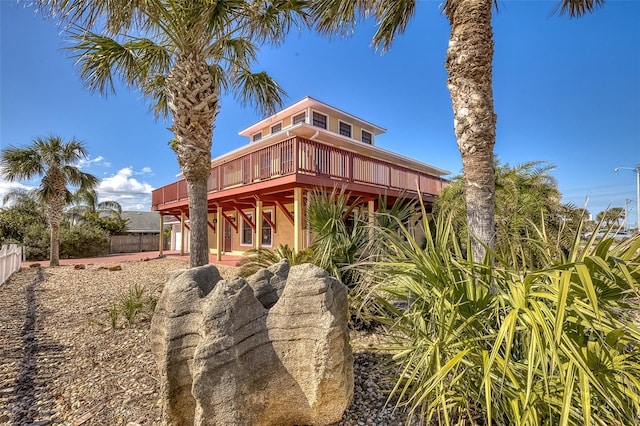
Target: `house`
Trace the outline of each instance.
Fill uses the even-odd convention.
[[[123,211],[120,215],[121,218],[126,220],[126,235],[111,235],[109,253],[123,253],[147,251],[153,251],[158,250],[162,238],[163,249],[168,243],[168,238],[161,234],[160,230],[169,228],[165,225],[161,225],[161,216],[159,212],[155,211],[146,212],[138,211]]]
[[[156,211],[123,211],[120,215],[121,218],[127,220],[126,227],[126,232],[129,234],[157,235],[161,232],[159,227],[160,219],[160,213]]]
[[[393,203],[397,197],[420,194],[427,205],[431,205],[440,192],[446,180],[442,177],[450,172],[380,148],[376,147],[376,139],[385,132],[383,128],[310,97],[306,98],[242,130],[239,134],[249,139],[247,144],[212,160],[208,184],[209,226],[209,248],[220,260],[222,253],[241,254],[252,248],[271,248],[286,243],[297,251],[310,245],[311,236],[306,227],[304,217],[305,196],[311,190],[318,188],[344,188],[368,211],[373,212],[381,195],[385,196],[389,203]],[[174,217],[181,223],[173,233],[180,232],[181,239],[188,242],[188,203],[186,181],[181,180],[152,191],[152,210]],[[179,245],[188,249],[188,243]]]

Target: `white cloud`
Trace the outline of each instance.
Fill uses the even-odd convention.
[[[139,181],[131,176],[135,175],[144,174],[145,173],[136,172],[129,166],[118,171],[115,175],[102,179],[97,189],[99,195],[100,201],[109,200],[116,201],[121,204],[123,210],[137,210],[146,211],[150,210],[151,202],[151,192],[154,188],[150,184]],[[143,171],[150,169],[146,167]]]
[[[28,191],[35,188],[16,182],[11,182],[3,180],[0,180],[0,205],[2,205],[2,201],[5,195],[10,192],[17,190],[23,190]]]
[[[141,171],[138,173],[136,173],[142,175],[147,174],[152,174],[152,169],[149,167],[143,167]]]
[[[112,163],[106,162],[103,156],[98,156],[94,158],[83,159],[79,160],[78,165],[80,169],[91,166],[92,165],[100,165],[106,167],[110,167]]]

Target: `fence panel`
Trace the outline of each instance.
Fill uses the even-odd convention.
[[[22,257],[22,247],[18,246],[15,243],[10,245],[3,245],[0,251],[0,284],[4,283],[14,272],[19,270],[20,268]]]
[[[110,247],[109,254],[120,253],[126,253],[150,251],[159,251],[159,235],[141,235],[115,235],[110,237]],[[171,237],[163,236],[163,248],[167,250],[169,246],[168,242]]]

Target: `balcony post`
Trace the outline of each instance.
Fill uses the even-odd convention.
[[[299,169],[299,154],[298,150],[299,150],[298,138],[294,136],[292,145],[293,157],[293,172],[298,175]]]
[[[255,217],[256,215],[255,222],[255,237],[256,239],[254,244],[256,249],[260,249],[262,245],[263,229],[263,221],[262,217],[263,211],[263,204],[262,200],[257,200],[256,202]]]
[[[180,218],[181,239],[180,250],[180,255],[184,257],[184,245],[185,237],[184,239],[185,229],[185,216],[184,211],[181,211]]]
[[[223,224],[222,207],[217,205],[216,214],[216,259],[219,263],[222,259],[223,233]]]
[[[164,218],[162,213],[160,211],[160,221],[159,248],[159,256],[163,256],[163,243],[164,237],[163,233],[164,229]]]
[[[375,214],[375,201],[373,200],[369,200],[368,203],[368,218],[367,216],[369,228],[368,235],[370,240],[373,240],[374,236]]]
[[[303,226],[304,222],[302,206],[303,206],[303,189],[297,186],[294,190],[294,252],[296,253],[300,252],[303,248]]]

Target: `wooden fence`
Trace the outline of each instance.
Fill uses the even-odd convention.
[[[14,272],[20,269],[22,258],[22,247],[14,244],[9,245],[3,245],[0,251],[0,284],[4,283]]]
[[[141,235],[115,235],[110,237],[110,247],[109,252],[110,254],[121,253],[128,253],[150,251],[159,251],[159,235]],[[163,244],[163,249],[168,249],[170,244],[170,236],[163,236],[164,241]]]

